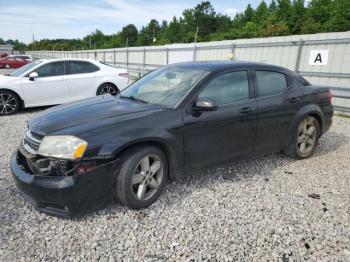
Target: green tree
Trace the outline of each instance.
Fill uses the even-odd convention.
[[[244,12],[244,18],[243,18],[245,23],[250,22],[253,20],[254,13],[254,9],[252,8],[251,4],[248,4],[248,5]]]
[[[332,6],[329,20],[324,23],[323,28],[326,31],[346,31],[350,30],[350,1],[348,0],[334,0]]]
[[[128,46],[135,46],[137,42],[138,38],[138,31],[135,25],[131,24],[128,25],[124,27],[123,28],[120,34],[121,41],[125,43],[128,43]]]
[[[188,9],[184,10],[183,14],[184,20],[183,19],[184,24],[183,27],[187,28],[187,41],[191,41],[194,37],[197,27],[199,28],[199,38],[203,41],[210,40],[209,35],[212,33],[216,32],[218,26],[216,14],[214,9],[210,2],[206,1],[201,3],[197,5],[192,9]]]
[[[291,19],[292,23],[290,25],[291,33],[294,34],[299,34],[301,31],[301,27],[305,19],[306,10],[304,2],[304,0],[294,0],[292,4],[292,8]]]
[[[301,29],[301,33],[304,34],[311,34],[316,33],[321,31],[321,27],[322,27],[321,23],[320,23],[316,21],[313,18],[309,17],[311,18],[307,18],[302,24]]]
[[[308,5],[306,16],[306,17],[309,22],[313,21],[310,19],[313,19],[316,23],[321,25],[321,29],[317,29],[318,25],[313,26],[317,31],[314,32],[326,31],[327,30],[323,30],[323,25],[330,19],[333,2],[335,0],[311,0]],[[313,27],[311,24],[309,28]]]
[[[292,10],[292,8],[290,0],[277,0],[278,5],[277,10],[277,15],[279,22],[283,22],[288,25],[291,25],[293,22],[291,18]]]

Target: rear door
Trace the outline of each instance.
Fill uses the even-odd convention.
[[[302,102],[301,96],[302,96],[301,90],[293,84],[293,79],[287,72],[261,69],[256,69],[254,73],[255,88],[256,99],[258,110],[258,116],[257,133],[255,149],[258,152],[267,153],[282,149],[287,142],[289,137],[289,127]]]
[[[250,84],[248,71],[243,70],[239,71],[227,72],[216,77],[207,84],[198,95],[199,98],[208,98],[214,101],[219,108],[215,111],[196,113],[187,112],[184,117],[184,143],[185,159],[187,168],[192,169],[208,166],[224,161],[249,155],[253,150],[254,143],[256,132],[256,121],[257,115],[256,102],[252,95],[252,84]]]
[[[96,74],[100,69],[100,68],[93,64],[89,62],[85,61],[66,61],[67,77],[69,81],[70,87],[70,91],[71,101],[75,101],[91,97],[96,96],[96,92],[99,84],[97,79]]]
[[[31,81],[28,76],[22,78],[22,90],[25,96],[26,106],[35,106],[50,105],[66,103],[70,101],[69,84],[66,76],[65,75],[65,66],[63,61],[58,62],[53,62],[45,64],[34,70],[38,73],[38,77]]]

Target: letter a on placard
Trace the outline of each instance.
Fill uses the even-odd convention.
[[[318,53],[315,59],[314,63],[319,62],[322,64],[322,60],[321,53]]]
[[[329,50],[311,50],[310,53],[309,61],[309,65],[316,66],[326,66],[328,63],[328,58]]]

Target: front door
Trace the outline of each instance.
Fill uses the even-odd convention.
[[[222,74],[210,81],[202,90],[199,94],[197,98],[208,98],[215,102],[218,107],[216,111],[202,112],[198,114],[189,112],[184,115],[184,150],[186,165],[187,168],[194,169],[212,165],[224,161],[248,155],[253,151],[256,129],[257,112],[255,99],[254,101],[251,91],[252,87],[248,80],[248,71],[236,71]]]
[[[24,94],[26,103],[26,107],[60,104],[70,102],[69,85],[67,78],[65,74],[64,62],[53,62],[51,63],[45,64],[34,71],[38,73],[38,77],[33,80],[30,80],[29,77],[23,77],[22,84],[22,90]]]

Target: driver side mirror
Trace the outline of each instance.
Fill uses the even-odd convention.
[[[213,100],[205,98],[198,98],[198,99],[193,106],[192,110],[193,109],[195,111],[213,111],[217,110],[218,107]]]
[[[34,79],[38,77],[38,73],[37,72],[33,72],[29,74],[29,79],[30,81],[34,81]]]

